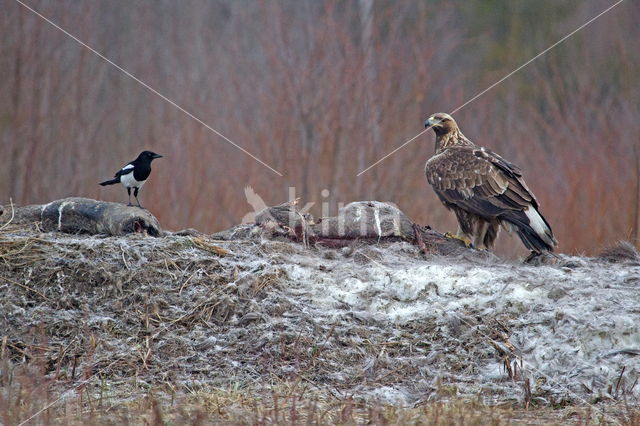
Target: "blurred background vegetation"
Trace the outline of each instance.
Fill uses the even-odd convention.
[[[455,220],[439,203],[423,175],[423,165],[434,149],[431,131],[360,177],[356,174],[420,131],[428,114],[454,109],[614,3],[596,0],[375,1],[302,1],[202,0],[174,1],[34,0],[26,3],[284,174],[281,178],[12,0],[0,0],[0,142],[0,203],[44,203],[61,197],[78,196],[125,202],[125,190],[97,186],[145,148],[163,154],[142,194],[142,201],[168,229],[194,227],[209,233],[237,224],[251,209],[245,198],[244,187],[250,184],[268,205],[284,202],[291,186],[305,202],[316,202],[311,212],[320,216],[322,202],[329,203],[325,211],[334,216],[340,203],[368,199],[393,201],[416,221],[444,231],[456,229]],[[628,0],[454,115],[466,135],[477,143],[491,148],[521,166],[565,252],[590,254],[619,239],[638,239],[640,183],[640,48],[640,4]],[[498,250],[503,253],[524,253],[517,240],[502,237]]]

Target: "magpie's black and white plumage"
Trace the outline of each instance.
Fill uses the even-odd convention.
[[[100,183],[101,186],[112,185],[120,182],[127,190],[129,198],[128,206],[133,206],[130,199],[132,187],[134,190],[134,195],[139,207],[142,207],[138,199],[138,192],[142,187],[150,175],[151,169],[151,162],[155,159],[160,158],[163,156],[150,151],[143,151],[136,159],[126,165],[116,173],[114,179],[108,180]]]

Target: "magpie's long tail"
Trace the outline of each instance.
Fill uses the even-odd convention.
[[[117,184],[115,183],[120,183],[120,179],[118,178],[113,178],[115,179],[108,180],[100,183],[99,185],[103,186]]]

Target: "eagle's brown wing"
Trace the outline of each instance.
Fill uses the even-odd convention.
[[[425,170],[427,179],[443,202],[463,207],[470,212],[486,218],[495,218],[506,210],[522,210],[531,205],[537,208],[537,201],[522,179],[520,169],[496,154],[483,148],[473,147],[452,147],[433,157],[427,162]]]
[[[438,196],[447,207],[458,208],[487,220],[496,220],[505,221],[513,225],[526,246],[533,250],[551,250],[556,243],[548,223],[537,211],[538,205],[537,201],[524,182],[519,168],[496,154],[484,148],[470,146],[450,147],[429,160],[425,168],[427,178]]]

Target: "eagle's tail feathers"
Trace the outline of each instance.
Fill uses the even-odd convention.
[[[504,219],[512,225],[523,243],[528,249],[539,253],[545,251],[553,251],[557,243],[552,231],[548,223],[532,205],[527,210],[510,212]]]
[[[120,183],[120,177],[116,178],[102,182],[99,185],[103,186],[117,184],[115,183]]]

